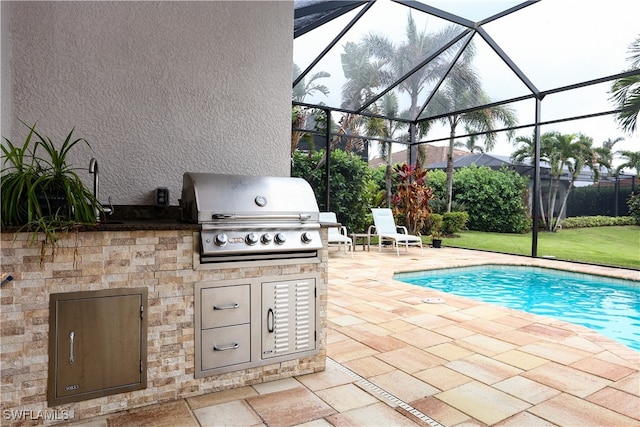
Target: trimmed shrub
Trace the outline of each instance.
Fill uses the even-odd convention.
[[[455,234],[460,232],[464,227],[465,229],[466,224],[469,219],[469,214],[466,212],[449,212],[443,214],[443,218],[442,229],[445,234]]]
[[[637,224],[636,219],[630,216],[626,216],[612,217],[599,215],[601,216],[587,216],[567,218],[561,221],[562,228],[584,228],[589,227],[612,226],[616,226],[633,225]]]
[[[469,229],[481,231],[508,233],[523,233],[529,231],[531,227],[531,220],[528,215],[528,210],[525,203],[529,179],[505,168],[495,171],[485,166],[479,167],[475,166],[460,169],[454,172],[453,188],[454,200],[465,205],[469,216]]]
[[[632,193],[627,200],[627,205],[629,209],[629,213],[634,220],[637,225],[640,225],[640,193]]]

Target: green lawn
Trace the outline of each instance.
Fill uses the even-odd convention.
[[[608,226],[600,227],[569,229],[563,229],[556,232],[539,232],[537,256],[552,256],[558,259],[597,264],[636,268],[640,268],[640,226]],[[460,232],[460,238],[445,238],[442,246],[447,246],[476,249],[523,255],[531,255],[532,241],[532,234],[507,234],[470,231]]]

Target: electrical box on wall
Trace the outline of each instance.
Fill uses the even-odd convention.
[[[170,189],[166,188],[158,187],[155,192],[156,196],[156,204],[159,206],[168,206],[169,204],[169,190]]]

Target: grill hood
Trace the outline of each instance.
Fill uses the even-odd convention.
[[[190,173],[184,173],[181,203],[183,220],[202,224],[238,222],[300,222],[319,223],[319,209],[311,186],[303,178],[234,175],[201,173]]]

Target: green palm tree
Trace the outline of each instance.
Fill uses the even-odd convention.
[[[478,135],[475,134],[468,137],[465,142],[455,142],[454,147],[458,148],[462,148],[472,153],[474,153],[476,150],[483,154],[485,148],[477,143],[478,139]],[[465,132],[470,134],[474,132],[467,126],[465,126]]]
[[[625,150],[617,152],[622,158],[624,162],[616,168],[615,173],[617,177],[621,171],[626,168],[633,169],[637,170],[635,171],[640,173],[640,151],[634,152]]]
[[[617,143],[622,141],[626,138],[622,137],[618,137],[614,139],[609,138],[603,142],[602,146],[607,149],[612,150]]]
[[[383,67],[386,61],[378,59],[377,60],[370,58],[370,53],[368,49],[365,45],[352,42],[347,42],[344,47],[344,51],[341,55],[341,61],[343,72],[347,80],[342,88],[342,101],[341,106],[346,109],[351,110],[356,109],[374,95],[374,89],[380,86],[380,71]],[[365,119],[361,116],[351,113],[346,113],[340,122],[339,134],[361,135],[360,127],[367,124]],[[362,139],[354,138],[350,138],[346,141],[348,146],[362,143]]]
[[[312,95],[317,92],[321,93],[327,97],[330,91],[325,85],[319,84],[316,81],[321,78],[329,78],[331,75],[327,72],[321,71],[314,74],[306,82],[304,78],[293,88],[292,97],[293,101],[302,102],[307,95]],[[299,129],[303,127],[310,115],[315,112],[299,106],[292,106],[292,129]],[[304,137],[311,139],[311,136],[303,131],[293,130],[291,138],[291,156],[295,151],[300,141]],[[293,64],[293,69],[294,79],[300,75],[301,71],[297,64]]]
[[[378,74],[379,81],[386,84],[393,83],[413,70],[419,62],[428,57],[447,42],[453,39],[460,33],[460,29],[454,26],[448,26],[437,32],[419,31],[411,13],[409,11],[405,31],[406,37],[400,44],[396,45],[384,37],[376,34],[369,34],[362,40],[362,46],[367,49],[371,56],[378,59],[380,67]],[[398,85],[398,89],[407,94],[409,98],[409,107],[399,115],[404,118],[416,119],[421,107],[420,98],[425,86],[430,82],[438,80],[443,73],[451,58],[451,52],[439,56],[406,78]],[[430,122],[421,122],[416,128],[418,138],[429,130]],[[426,159],[426,146],[418,145],[418,163],[422,164]]]
[[[611,164],[613,163],[614,153],[613,149],[616,144],[624,140],[624,137],[618,137],[614,139],[610,138],[602,142],[602,147],[595,149],[598,156],[604,162]],[[608,174],[610,171],[608,169]]]
[[[517,122],[515,112],[507,106],[496,106],[490,108],[447,116],[439,120],[449,127],[449,146],[447,158],[447,213],[451,210],[453,184],[453,172],[455,140],[457,127],[461,125],[475,132],[484,132],[484,143],[488,152],[494,148],[496,141],[496,124],[501,123],[509,127],[514,126]],[[442,111],[460,111],[475,105],[482,105],[490,102],[488,95],[482,90],[480,80],[468,61],[455,66],[445,83],[435,95],[428,110],[434,113],[436,109]],[[513,132],[509,131],[507,136],[512,137]]]
[[[581,134],[575,135],[558,135],[558,141],[561,141],[560,151],[561,155],[560,159],[561,163],[565,165],[569,172],[569,184],[563,198],[558,216],[558,220],[550,222],[553,224],[552,231],[556,231],[560,223],[559,219],[563,217],[569,195],[574,186],[581,172],[584,168],[588,168],[592,173],[594,182],[598,182],[601,167],[610,168],[610,164],[606,162],[606,159],[599,157],[596,150],[593,146],[593,138]]]
[[[631,134],[636,131],[637,123],[637,118],[640,111],[640,73],[615,80],[611,86],[612,100],[618,109],[622,109],[622,111],[616,114],[616,119],[623,130]],[[640,69],[640,35],[629,46],[630,55],[628,59],[631,61],[631,69]]]
[[[540,135],[540,161],[548,163],[550,169],[547,193],[546,215],[542,198],[542,191],[540,195],[540,212],[544,228],[549,231],[556,231],[559,225],[555,215],[555,208],[559,193],[561,177],[568,170],[569,184],[561,202],[557,218],[561,217],[566,209],[566,204],[571,190],[575,187],[575,183],[583,169],[587,168],[591,171],[595,182],[599,179],[601,168],[611,168],[608,157],[602,155],[600,149],[593,147],[593,139],[582,134],[562,134],[558,132],[552,131]],[[535,149],[535,141],[534,137],[517,136],[514,142],[520,145],[512,154],[512,160],[522,162],[533,162]]]
[[[519,147],[511,154],[511,159],[514,161],[533,164],[535,157],[535,134],[530,137],[524,136],[517,136],[513,142]],[[547,132],[541,135],[540,140],[541,149],[540,150],[540,160],[550,164],[550,154],[553,146],[552,142],[556,132]],[[539,202],[540,216],[544,229],[549,229],[546,218],[542,190],[539,193]],[[549,179],[549,187],[546,194],[551,195],[552,180]]]
[[[375,135],[380,136],[386,139],[395,139],[395,136],[398,131],[406,128],[406,124],[390,119],[384,119],[377,117],[372,117],[367,120],[366,126],[368,135]],[[392,175],[393,171],[392,156],[392,141],[383,141],[378,144],[380,157],[385,158],[386,168],[385,174],[386,196],[387,207],[391,207],[392,197]],[[398,103],[397,96],[393,93],[387,93],[380,101],[381,107],[375,106],[375,109],[380,110],[385,117],[396,117],[398,110]]]

